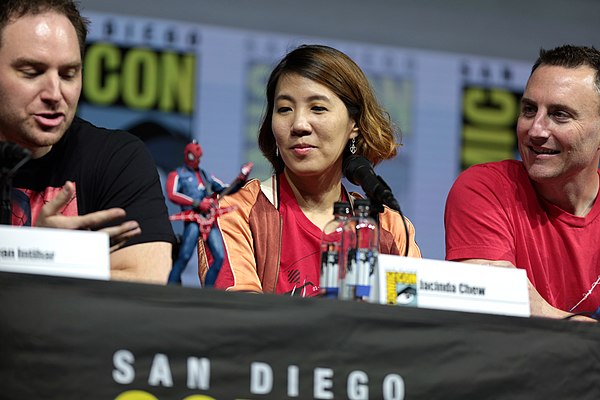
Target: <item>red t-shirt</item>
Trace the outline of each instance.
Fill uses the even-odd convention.
[[[455,182],[448,196],[445,213],[446,241],[446,260],[456,260],[474,258],[509,261],[519,268],[526,269],[528,277],[541,296],[555,307],[568,311],[582,300],[587,293],[592,292],[573,312],[594,311],[600,304],[600,286],[594,286],[600,276],[600,247],[598,243],[600,236],[600,201],[596,201],[590,213],[584,217],[574,216],[551,204],[539,199],[521,162],[513,160],[504,161],[473,166],[462,173]]]
[[[282,246],[280,262],[280,268],[276,291],[280,294],[289,294],[293,291],[295,295],[310,297],[318,294],[319,290],[320,268],[320,252],[321,230],[308,219],[300,208],[285,175],[281,174],[279,178],[280,186],[280,211],[283,223],[282,236]]]

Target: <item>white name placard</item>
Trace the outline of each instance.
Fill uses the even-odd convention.
[[[378,303],[438,309],[530,317],[528,282],[525,271],[521,269],[497,267],[456,262],[385,255],[379,255],[379,265],[375,274],[373,295],[370,300]]]
[[[109,249],[109,239],[108,234],[101,232],[40,228],[4,226],[0,224],[0,270],[14,272],[64,276],[93,279],[108,280],[110,276]]]

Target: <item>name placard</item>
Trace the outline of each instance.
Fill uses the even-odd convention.
[[[109,249],[109,241],[108,234],[101,232],[41,228],[4,226],[0,225],[0,270],[15,272],[75,277],[93,279],[108,280],[110,276]]]
[[[529,317],[530,313],[526,272],[522,269],[498,267],[427,259],[421,259],[388,255],[379,255],[379,266],[375,273],[375,289],[370,300],[377,303],[437,309]]]

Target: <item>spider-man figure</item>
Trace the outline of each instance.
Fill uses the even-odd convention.
[[[169,173],[166,185],[168,199],[181,206],[183,212],[191,210],[202,215],[211,216],[210,223],[207,227],[207,234],[203,238],[209,249],[213,260],[205,279],[205,286],[212,286],[216,279],[224,258],[224,251],[222,237],[218,227],[212,223],[215,210],[218,208],[214,195],[222,192],[227,186],[215,178],[209,176],[199,166],[202,153],[202,147],[195,140],[184,147],[184,165]],[[200,225],[195,222],[184,222],[184,229],[178,257],[173,266],[168,279],[169,284],[180,284],[182,274],[196,247],[200,234]]]

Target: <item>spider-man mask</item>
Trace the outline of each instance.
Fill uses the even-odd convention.
[[[194,141],[194,142],[187,144],[184,151],[184,161],[187,166],[193,169],[197,169],[200,162],[200,159],[203,153],[202,148],[198,143]]]

